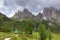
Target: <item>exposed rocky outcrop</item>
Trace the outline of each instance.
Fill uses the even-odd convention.
[[[28,9],[25,8],[23,11],[18,11],[13,17],[13,19],[25,19],[23,20],[27,19],[31,19],[35,20],[38,19],[42,19],[44,17],[47,19],[51,20],[52,19],[57,19],[55,20],[60,21],[60,10],[58,10],[53,7],[47,7],[49,8],[44,8],[43,11],[43,13],[39,13],[39,14],[35,16],[30,12],[29,13]]]
[[[42,15],[39,11],[39,14],[34,17],[37,19],[41,19],[42,17]]]
[[[25,8],[21,13],[21,11],[17,11],[19,12],[17,13],[12,17],[15,19],[33,19],[34,16],[31,12],[27,11],[29,10]]]
[[[48,8],[44,8],[43,12],[43,16],[47,18],[46,19],[52,20],[50,19],[57,19],[55,20],[60,21],[60,11],[54,8],[55,7],[50,7]]]

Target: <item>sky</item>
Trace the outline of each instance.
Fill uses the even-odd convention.
[[[59,9],[60,9],[60,0],[0,0],[0,12],[1,12],[7,16],[8,17],[12,17],[15,13],[15,12],[19,11],[17,10],[23,11],[24,8],[26,8],[35,15],[36,15],[43,10],[44,7],[51,7],[51,6],[56,8]]]

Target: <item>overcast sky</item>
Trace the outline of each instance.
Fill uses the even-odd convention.
[[[59,9],[60,7],[60,0],[0,0],[0,12],[1,12],[9,17],[13,16],[15,12],[19,11],[17,10],[21,10],[21,11],[25,8],[26,8],[35,15],[39,12],[45,7],[49,7],[52,6]]]

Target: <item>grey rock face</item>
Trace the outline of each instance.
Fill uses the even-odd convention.
[[[45,19],[52,19],[52,18],[57,20],[60,21],[60,11],[59,11],[56,9],[52,7],[48,8],[44,8],[43,12],[43,16],[47,18]]]
[[[35,16],[25,8],[21,13],[21,11],[17,11],[19,12],[15,14],[13,18],[18,19],[31,19]]]
[[[41,19],[42,18],[42,14],[40,12],[37,16],[36,14],[36,19]]]
[[[18,11],[18,13],[16,13],[13,17],[13,19],[40,19],[44,17],[46,17],[46,19],[52,20],[50,19],[55,19],[59,21],[60,21],[60,10],[58,10],[53,7],[48,7],[50,8],[45,8],[43,9],[43,13],[41,14],[40,12],[39,14],[35,16],[30,12],[29,13],[28,9],[25,8],[23,11]]]

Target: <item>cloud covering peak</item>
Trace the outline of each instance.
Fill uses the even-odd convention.
[[[0,0],[0,12],[1,12],[8,16],[9,17],[13,16],[16,11],[19,10],[24,10],[22,9],[26,8],[31,12],[36,15],[37,13],[41,11],[44,7],[48,7],[52,6],[59,9],[60,7],[60,0]]]

